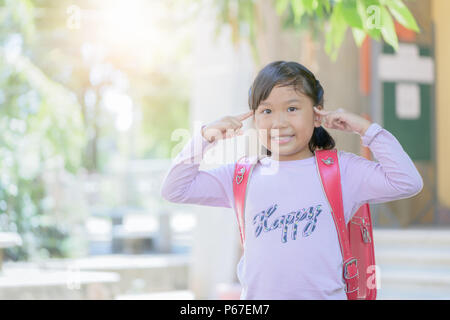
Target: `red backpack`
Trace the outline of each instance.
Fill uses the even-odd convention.
[[[359,208],[347,225],[345,223],[343,208],[341,183],[338,158],[336,149],[330,150],[315,150],[316,165],[323,189],[331,209],[337,232],[343,259],[343,278],[346,284],[345,291],[349,300],[361,299],[366,300],[375,300],[377,291],[375,277],[375,262],[373,238],[371,217],[369,204],[367,202]],[[247,183],[256,162],[256,158],[243,157],[236,163],[233,182],[233,188],[236,212],[241,239],[242,248],[244,248],[245,235],[244,216]]]

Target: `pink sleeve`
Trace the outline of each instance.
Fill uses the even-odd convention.
[[[200,163],[206,151],[215,146],[217,142],[209,143],[201,134],[199,129],[199,132],[195,132],[191,140],[187,143],[179,154],[173,159],[171,167],[165,177],[161,187],[161,196],[168,201],[176,203],[183,203],[232,208],[234,199],[232,188],[232,182],[234,171],[234,163],[226,164],[210,170],[199,170]]]
[[[376,123],[372,123],[362,138],[362,144],[369,147],[377,161],[370,161],[363,157],[343,151],[339,151],[339,158],[341,174],[343,194],[344,208],[346,207],[351,215],[362,205],[367,202],[371,204],[387,202],[412,197],[419,193],[423,187],[423,180],[410,157],[403,149],[398,140],[389,132]]]

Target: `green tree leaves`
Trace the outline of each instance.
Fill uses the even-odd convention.
[[[379,41],[383,39],[397,51],[398,45],[398,39],[395,28],[394,20],[406,28],[420,33],[419,26],[408,8],[402,0],[273,0],[274,11],[284,20],[283,26],[300,30],[309,29],[314,35],[319,30],[325,33],[325,49],[328,55],[334,60],[336,59],[346,33],[350,27],[355,42],[359,47],[367,36]],[[250,1],[222,0],[217,0],[220,14],[227,16],[227,21],[221,19],[221,23],[237,22],[230,17],[233,11],[239,12],[244,5],[248,7]],[[257,23],[252,14],[246,18],[242,14],[238,20],[246,19],[254,32],[250,35],[254,38],[259,26],[253,26]],[[258,1],[252,1],[253,6],[258,6]],[[235,34],[234,40],[240,39]],[[250,43],[255,43],[253,38]],[[307,23],[303,22],[308,19]]]
[[[398,40],[393,19],[392,18],[388,11],[385,7],[380,7],[381,15],[381,33],[383,37],[384,40],[389,44],[396,50],[398,49]]]
[[[384,1],[389,9],[389,10],[394,18],[402,25],[406,28],[414,31],[419,33],[420,29],[411,13],[404,3],[400,0],[386,0]]]

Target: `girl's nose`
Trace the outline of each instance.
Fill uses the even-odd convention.
[[[274,118],[272,124],[272,128],[274,129],[286,127],[288,124],[287,118],[286,115],[282,114],[280,114],[275,117]]]

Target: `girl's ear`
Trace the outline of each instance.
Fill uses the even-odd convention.
[[[322,124],[322,116],[318,114],[318,113],[314,111],[314,126],[316,127],[320,127]],[[321,105],[316,105],[318,106],[314,106],[320,110],[323,110],[323,106]]]

